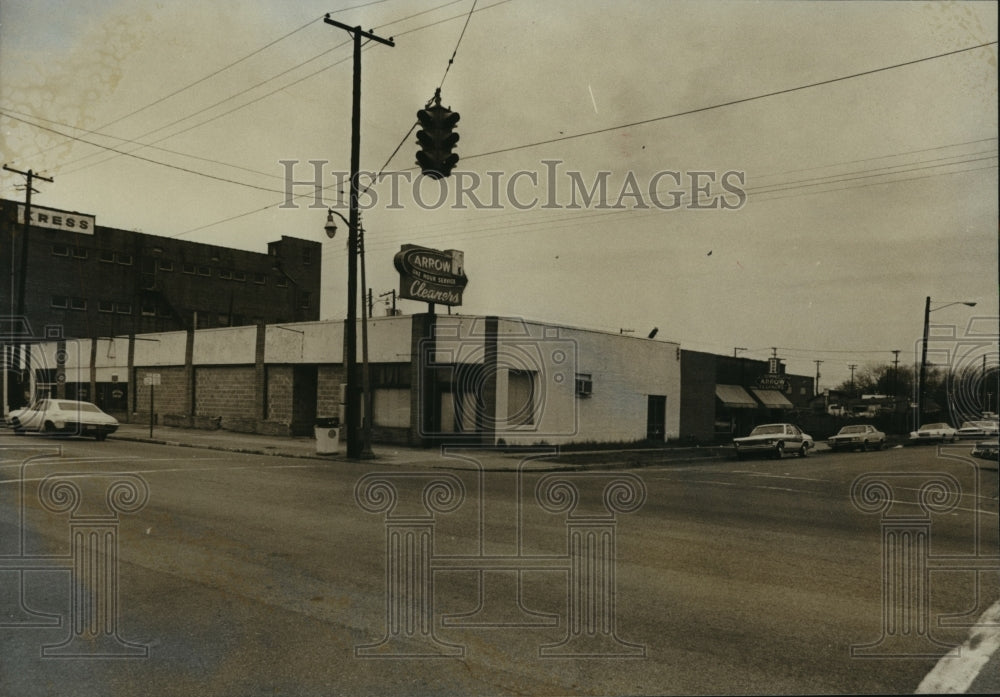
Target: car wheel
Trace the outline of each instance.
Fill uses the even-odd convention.
[[[775,459],[781,459],[783,456],[784,446],[784,442],[778,442],[775,448],[774,455]]]
[[[43,426],[42,433],[49,434],[53,434],[56,430],[54,424],[50,421],[46,421]]]
[[[877,446],[877,450],[881,451],[885,449],[885,440],[883,439],[878,442]]]
[[[99,431],[95,433],[95,439],[98,441],[104,441],[107,437],[108,434],[104,432],[100,431]]]
[[[22,429],[14,429],[14,435],[19,436],[24,436],[26,432]]]
[[[866,439],[862,444],[862,451],[865,452],[869,451],[869,443]]]
[[[805,458],[808,454],[808,448],[807,444],[803,443],[799,449],[797,453],[798,457]]]

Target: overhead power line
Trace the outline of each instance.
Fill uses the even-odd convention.
[[[273,193],[284,193],[281,190],[258,186],[223,177],[213,175],[193,169],[167,163],[145,157],[97,143],[38,124],[34,124],[0,109],[0,115],[12,120],[20,122],[38,129],[50,132],[65,138],[80,142],[125,156],[153,164],[210,179]]]
[[[560,142],[617,131],[667,120],[751,102],[857,78],[913,65],[995,45],[998,41],[994,41],[873,69],[779,90],[711,105],[619,125],[506,148],[470,155],[463,156],[464,160],[500,154]]]
[[[344,41],[270,77],[247,87],[223,99],[139,135],[135,140],[141,139],[174,126],[220,106],[284,76],[351,43]],[[148,145],[156,144],[198,128],[234,113],[274,95],[293,87],[349,60],[350,55],[252,99],[227,110],[196,123],[158,138]],[[451,0],[433,8],[412,14],[384,25],[387,27],[407,21],[427,13],[438,10],[462,0]],[[425,29],[439,24],[457,19],[464,15],[457,15],[441,20],[396,34],[397,37]],[[109,157],[91,164],[62,172],[64,176],[114,159]],[[93,153],[64,163],[64,167],[93,158],[97,154]],[[502,0],[484,9],[489,9],[512,0]]]

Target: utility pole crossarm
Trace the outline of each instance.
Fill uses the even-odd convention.
[[[365,31],[359,26],[353,27],[337,21],[330,18],[328,13],[324,18],[324,22],[331,25],[356,34],[362,37],[376,41],[386,45],[394,47],[394,42],[392,37],[385,39],[374,34],[369,31]]]

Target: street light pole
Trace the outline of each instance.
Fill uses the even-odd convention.
[[[324,19],[325,23],[345,30],[353,36],[353,84],[350,193],[350,212],[348,224],[348,304],[345,331],[344,363],[346,376],[345,419],[347,458],[358,459],[363,455],[358,431],[359,395],[357,388],[357,293],[359,212],[358,207],[360,166],[361,40],[365,38],[393,47],[393,39],[385,39],[363,30],[360,26],[352,27],[336,21],[327,14]]]
[[[917,401],[917,412],[915,420],[915,428],[918,430],[922,423],[925,401],[925,388],[927,357],[929,334],[929,316],[932,311],[936,311],[957,304],[961,304],[971,307],[975,306],[977,302],[969,301],[958,301],[946,303],[937,308],[931,309],[931,297],[927,295],[925,303],[922,350],[919,374]]]

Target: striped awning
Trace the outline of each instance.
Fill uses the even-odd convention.
[[[758,405],[742,386],[734,385],[728,385],[718,384],[716,387],[716,397],[721,400],[725,406],[732,408],[756,408]]]
[[[750,388],[753,393],[765,407],[777,409],[789,409],[793,408],[793,404],[780,392],[776,390],[758,389]]]

